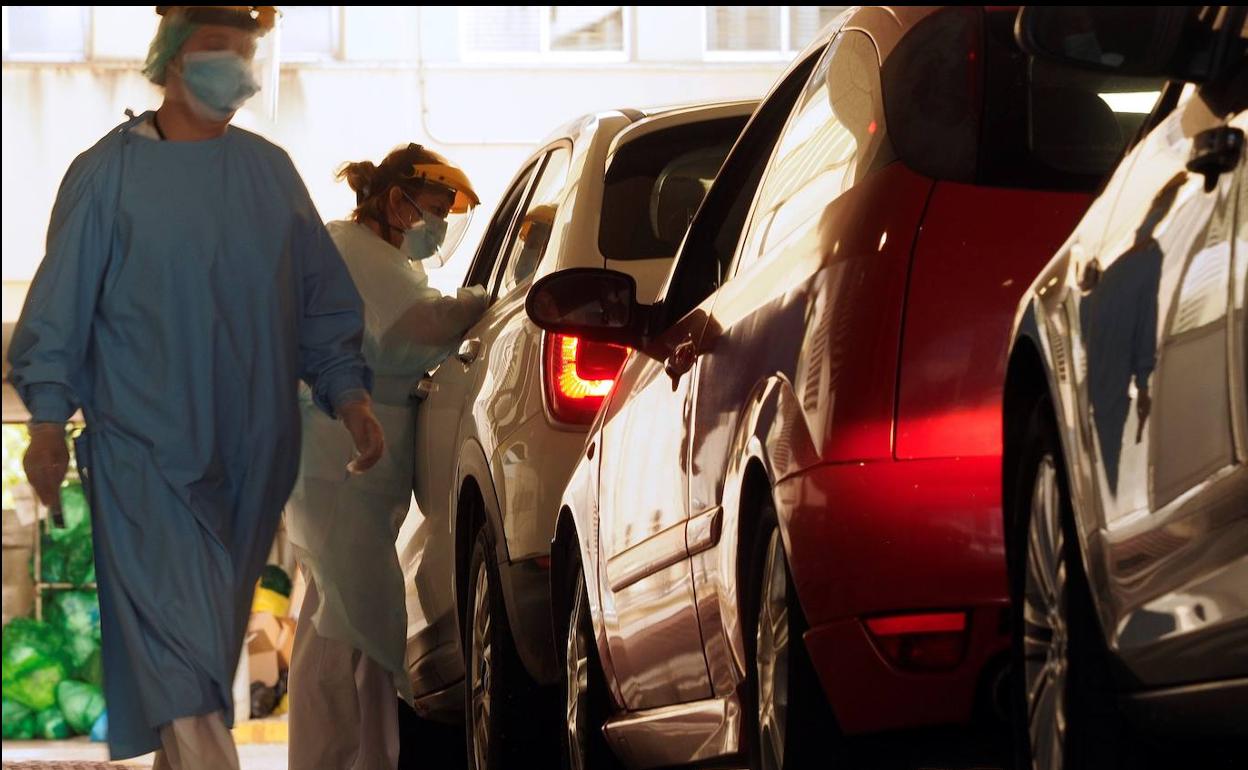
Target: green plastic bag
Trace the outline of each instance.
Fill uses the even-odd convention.
[[[95,581],[95,567],[92,535],[90,528],[86,527],[68,531],[65,547],[65,574],[67,582],[73,585],[81,586]]]
[[[85,636],[98,640],[100,636],[100,614],[97,594],[93,591],[61,591],[54,593],[45,611],[47,622],[55,626],[68,636]]]
[[[41,572],[43,581],[53,583],[68,583],[66,562],[68,553],[68,544],[63,532],[41,532]],[[33,555],[31,575],[33,575]]]
[[[61,487],[62,509],[65,521],[64,528],[54,528],[41,534],[41,567],[42,579],[47,582],[83,585],[95,581],[95,571],[91,522],[85,493],[80,483],[76,482]]]
[[[23,705],[7,697],[3,697],[3,738],[7,740],[29,740],[34,737],[35,729],[35,713]]]
[[[59,708],[53,706],[39,712],[35,717],[36,736],[45,740],[63,740],[72,736],[71,730]]]
[[[102,688],[103,684],[103,676],[102,651],[98,645],[87,660],[75,673],[75,678],[98,687]]]
[[[72,482],[63,486],[61,490],[61,501],[66,530],[75,530],[84,529],[90,532],[91,518],[84,488],[80,482]]]
[[[66,721],[76,734],[88,734],[95,722],[105,710],[105,699],[100,689],[90,684],[66,679],[57,686],[57,704]]]
[[[74,530],[55,530],[41,534],[41,570],[44,582],[57,583],[65,583],[76,586],[80,586],[95,582],[95,568],[92,536],[90,527],[82,527]],[[31,574],[33,575],[33,555]]]
[[[70,668],[64,653],[66,641],[63,634],[56,627],[28,618],[16,618],[3,628],[3,651],[2,655],[3,677],[3,695],[35,711],[41,711],[55,705],[55,687],[65,679]]]
[[[67,641],[63,651],[70,665],[70,670],[76,672],[83,668],[91,656],[99,646],[100,628],[98,599],[96,593],[91,591],[61,591],[52,595],[46,610],[47,622],[61,631]]]

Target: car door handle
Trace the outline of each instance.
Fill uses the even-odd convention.
[[[1206,193],[1213,190],[1220,175],[1234,170],[1238,165],[1244,143],[1244,132],[1240,129],[1222,125],[1199,133],[1194,137],[1192,149],[1186,168],[1190,171],[1201,174],[1205,177],[1205,187]]]
[[[697,347],[692,338],[686,338],[673,349],[665,361],[664,366],[666,372],[672,381],[674,391],[680,379],[692,368],[697,356]]]
[[[429,376],[424,376],[413,388],[410,395],[411,399],[419,403],[425,401],[433,391],[434,387],[432,378]]]
[[[465,339],[461,344],[457,353],[457,357],[465,366],[470,365],[478,358],[482,349],[482,344],[479,338]]]

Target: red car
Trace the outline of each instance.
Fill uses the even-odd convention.
[[[1013,33],[1016,10],[980,7],[866,7],[845,13],[793,64],[752,116],[697,213],[658,302],[640,306],[630,276],[597,268],[544,274],[528,297],[528,314],[542,328],[633,348],[593,429],[564,496],[552,551],[552,597],[564,667],[568,746],[572,768],[613,758],[637,769],[741,758],[756,767],[791,767],[798,748],[833,747],[810,708],[826,701],[840,733],[855,734],[966,721],[999,697],[1009,650],[1008,598],[1001,516],[1001,401],[1011,323],[1020,295],[1080,218],[1093,193],[1146,116],[1152,94],[1139,80],[1082,73],[1033,61],[1018,49]]]

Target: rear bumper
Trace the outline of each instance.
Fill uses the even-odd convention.
[[[823,625],[808,631],[804,638],[813,663],[841,728],[847,735],[944,724],[964,724],[970,722],[978,707],[994,696],[996,687],[1001,685],[1010,640],[1001,630],[1005,609],[1005,605],[970,608],[969,633],[966,653],[961,663],[950,671],[916,673],[899,670],[885,658],[860,620],[848,619]]]
[[[822,465],[777,484],[777,505],[798,596],[811,629],[805,636],[810,655],[842,729],[849,734],[969,721],[988,683],[1009,650],[1008,594],[1000,502],[1000,461],[999,457]],[[919,673],[899,669],[887,659],[864,625],[865,618],[917,612],[966,612],[968,620],[962,661],[951,670]]]

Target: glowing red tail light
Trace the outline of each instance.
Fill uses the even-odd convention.
[[[965,653],[967,632],[967,617],[965,612],[912,614],[869,618],[864,621],[878,647],[893,664],[905,669],[918,670],[946,670],[956,667],[962,660]]]
[[[616,378],[630,350],[621,346],[587,341],[574,336],[549,333],[545,337],[545,352],[543,358],[543,376],[548,403],[552,415],[557,421],[576,424],[589,424],[604,400],[614,386]]]

